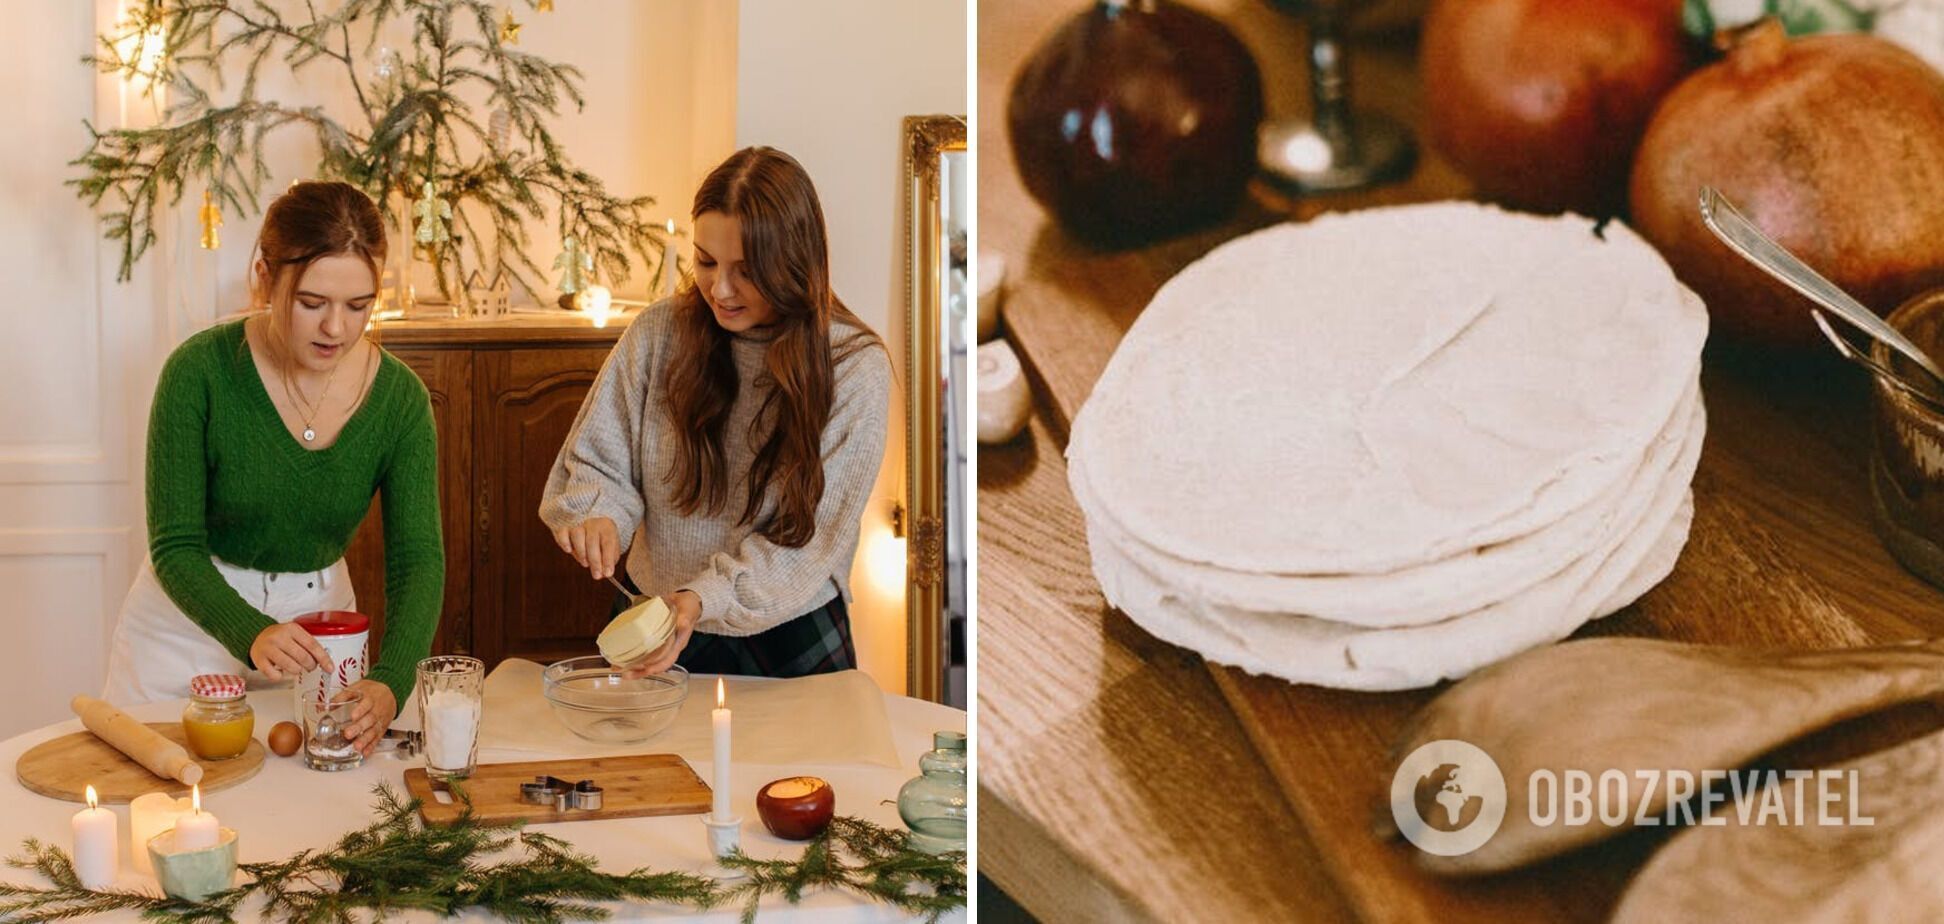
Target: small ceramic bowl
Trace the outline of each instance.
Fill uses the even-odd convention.
[[[1871,475],[1875,528],[1891,554],[1908,570],[1934,585],[1944,587],[1944,408],[1877,380],[1873,384],[1873,443]],[[1944,290],[1935,290],[1906,301],[1885,319],[1933,358],[1944,358]],[[1901,371],[1915,366],[1899,356],[1893,360],[1888,349],[1878,344],[1873,351],[1877,360]],[[1913,380],[1923,373],[1912,371]]]
[[[208,848],[186,851],[171,850],[176,832],[172,829],[157,834],[149,840],[147,847],[158,882],[166,895],[180,900],[200,902],[210,895],[231,888],[237,864],[238,835],[235,830],[225,827],[220,829],[218,843]]]

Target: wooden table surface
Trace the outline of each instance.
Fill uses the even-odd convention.
[[[1062,452],[1069,422],[1126,328],[1162,282],[1218,243],[1263,225],[1339,209],[1468,196],[1469,183],[1428,150],[1408,182],[1357,194],[1293,201],[1264,187],[1226,224],[1138,250],[1102,253],[1070,240],[1022,190],[1005,136],[1005,94],[1017,65],[1047,31],[1085,4],[987,0],[979,5],[979,243],[1007,258],[1006,332],[1035,383],[1036,416],[1026,436],[979,453],[979,867],[1034,913],[1053,920],[1077,914],[1164,919],[1601,920],[1661,837],[1635,834],[1530,870],[1480,881],[1444,882],[1414,869],[1409,848],[1370,834],[1390,769],[1388,750],[1406,719],[1436,692],[1354,694],[1250,677],[1156,640],[1106,604],[1090,572],[1081,517],[1067,490]],[[1901,571],[1869,530],[1867,394],[1851,371],[1819,359],[1709,355],[1702,378],[1710,426],[1696,483],[1696,525],[1675,575],[1634,606],[1581,632],[1815,649],[1944,634],[1944,595]],[[1300,28],[1256,0],[1202,0],[1243,37],[1263,70],[1271,116],[1307,108]],[[1409,37],[1363,43],[1352,56],[1358,101],[1416,125],[1420,117]],[[1917,706],[1820,735],[1781,754],[1790,766],[1813,766],[1944,725],[1944,709]]]

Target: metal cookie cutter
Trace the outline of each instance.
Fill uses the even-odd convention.
[[[570,809],[587,810],[599,810],[603,804],[603,790],[591,780],[582,780],[576,783],[571,783],[556,777],[542,775],[535,777],[534,782],[521,783],[521,797],[523,801],[535,804],[551,806],[554,810],[563,812]]]
[[[566,810],[571,786],[562,781],[546,776],[538,776],[535,781],[521,784],[521,799],[526,802],[553,807],[557,812]]]
[[[380,742],[379,749],[387,751],[393,758],[402,759],[413,757],[423,750],[422,732],[414,730],[410,731],[394,729],[389,729],[384,734]]]

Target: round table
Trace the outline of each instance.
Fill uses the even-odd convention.
[[[374,819],[373,789],[382,781],[404,796],[403,770],[424,764],[422,758],[398,758],[380,750],[355,770],[327,774],[308,770],[299,759],[267,755],[262,772],[235,787],[204,795],[204,807],[240,833],[239,862],[261,862],[284,858],[302,849],[323,848]],[[906,766],[896,769],[867,764],[782,766],[734,762],[731,804],[743,820],[741,837],[743,852],[758,858],[795,858],[804,847],[769,835],[755,814],[755,792],[764,782],[807,772],[826,778],[838,794],[838,811],[892,828],[903,827],[894,803],[900,786],[918,773],[917,758],[931,748],[935,730],[965,730],[965,712],[901,696],[884,696],[894,744]],[[700,815],[574,821],[528,826],[561,837],[614,873],[642,867],[660,871],[711,872],[713,865]],[[28,836],[71,850],[70,817],[83,806],[31,793],[9,772],[0,792],[0,853],[15,857]],[[763,901],[758,920],[869,921],[902,919],[894,908],[845,893],[820,890],[808,894],[794,907],[775,897]],[[736,921],[740,908],[720,908],[705,912],[663,904],[610,904],[617,921],[682,914],[709,921]],[[32,745],[81,729],[79,719],[69,719],[0,742],[0,761],[10,768]],[[153,877],[136,871],[127,853],[130,822],[127,805],[117,806],[121,874],[116,886],[160,893]],[[292,716],[288,689],[252,692],[259,740],[270,725]],[[141,721],[158,722],[179,719],[185,700],[133,706],[124,711]],[[547,759],[531,752],[505,752],[482,747],[477,758],[481,764]],[[31,871],[3,868],[0,881],[35,886],[48,885]],[[680,753],[705,780],[709,778],[709,753]],[[427,912],[386,912],[386,920],[440,920]],[[120,912],[104,920],[137,921],[135,912]],[[471,913],[460,920],[493,920],[491,914]],[[245,919],[254,913],[254,902],[238,910]]]

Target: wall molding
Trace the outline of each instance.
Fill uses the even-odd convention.
[[[100,558],[103,582],[99,589],[97,616],[100,633],[99,665],[105,670],[108,647],[123,600],[133,579],[132,527],[53,527],[0,529],[0,559],[70,558],[68,557]],[[99,686],[100,677],[88,678],[90,685]]]

